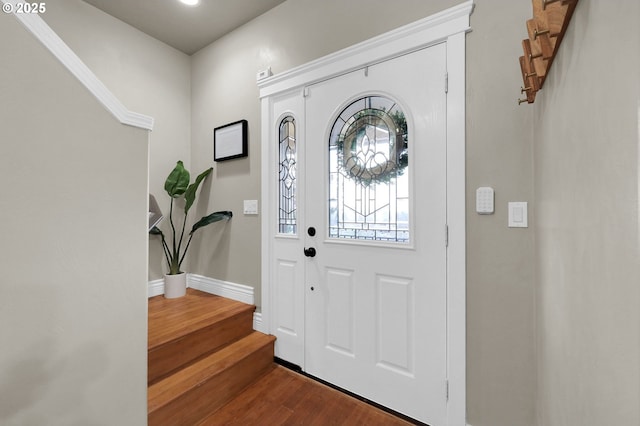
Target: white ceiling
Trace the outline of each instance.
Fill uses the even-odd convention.
[[[86,2],[179,50],[191,55],[227,33],[271,9],[286,0],[201,0],[200,5],[191,7],[184,5],[177,0],[83,0]]]

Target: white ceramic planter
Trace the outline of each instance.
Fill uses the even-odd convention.
[[[186,273],[185,272],[175,275],[171,275],[165,274],[164,283],[164,298],[177,298],[185,296],[186,292]]]

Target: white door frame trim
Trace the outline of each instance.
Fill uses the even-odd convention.
[[[259,82],[262,113],[262,175],[261,192],[263,205],[262,216],[262,320],[265,331],[272,332],[270,301],[271,292],[270,279],[273,262],[272,247],[276,227],[275,182],[269,174],[271,164],[275,161],[273,146],[275,135],[270,118],[272,95],[290,91],[303,90],[305,86],[337,76],[442,42],[447,42],[448,93],[447,100],[447,213],[448,235],[447,260],[447,340],[448,404],[447,409],[448,425],[466,425],[466,239],[465,216],[465,149],[466,117],[465,108],[466,96],[465,87],[466,51],[465,34],[470,30],[469,21],[474,5],[473,0],[468,0],[462,4],[363,42]]]

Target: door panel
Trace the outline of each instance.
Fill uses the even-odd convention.
[[[327,268],[327,276],[326,283],[328,300],[325,303],[326,312],[324,313],[323,317],[326,322],[326,347],[334,351],[349,356],[353,356],[354,352],[354,307],[355,303],[354,296],[354,271],[331,268]]]
[[[304,108],[303,98],[298,93],[289,92],[274,97],[270,104],[270,114],[274,119],[273,137],[276,142],[268,154],[272,164],[278,165],[272,176],[274,192],[271,196],[276,201],[273,216],[278,219],[273,223],[273,237],[270,243],[273,264],[269,271],[272,290],[269,296],[271,309],[270,330],[276,337],[275,356],[300,366],[304,366],[304,279],[305,259],[302,249],[304,238],[304,191],[299,190],[304,181],[298,162],[304,158],[304,144],[302,138],[304,126],[302,112]],[[282,132],[283,122],[289,126],[286,132]]]
[[[305,101],[305,176],[305,222],[319,230],[315,237],[305,236],[305,246],[316,248],[316,257],[305,257],[305,370],[310,374],[429,424],[438,425],[446,422],[446,250],[445,239],[446,205],[446,96],[444,88],[446,46],[441,44],[310,86]],[[337,158],[329,154],[334,121],[359,98],[384,97],[400,107],[406,121],[408,140],[408,160],[402,179],[409,179],[408,196],[403,198],[408,224],[388,225],[377,220],[378,213],[384,210],[384,216],[406,217],[390,213],[384,189],[397,184],[385,174],[390,161],[377,158],[373,148],[399,153],[402,147],[392,148],[394,128],[382,117],[390,110],[385,107],[374,112],[363,123],[357,124],[363,116],[354,108],[340,126],[348,129],[333,150],[341,150]],[[348,180],[358,179],[355,192],[345,191],[344,221],[357,231],[335,232],[335,199],[330,202],[331,184],[330,161],[341,161],[341,186]],[[361,209],[360,213],[346,217],[354,205]],[[402,234],[400,238],[387,238],[391,233]],[[351,124],[357,125],[350,134]]]
[[[290,308],[295,305],[299,285],[296,278],[300,275],[298,272],[301,268],[298,263],[290,260],[282,259],[276,259],[276,289],[275,309],[278,314],[276,331],[294,336],[298,333],[294,309]]]
[[[380,366],[401,374],[414,376],[413,344],[412,337],[415,326],[414,321],[414,315],[412,302],[413,298],[413,280],[404,278],[378,275],[376,281],[376,334],[375,338],[377,351],[376,363]]]

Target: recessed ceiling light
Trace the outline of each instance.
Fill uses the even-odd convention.
[[[189,6],[195,6],[199,4],[199,0],[178,0],[182,3]]]

